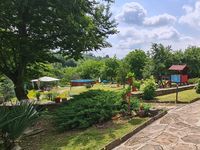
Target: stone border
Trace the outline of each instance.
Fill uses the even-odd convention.
[[[175,101],[165,101],[151,100],[142,100],[142,102],[149,103],[166,103],[175,104]],[[189,104],[197,101],[200,100],[200,98],[196,98],[190,101],[191,102],[186,102],[178,101],[177,104]]]
[[[103,148],[100,150],[110,150],[118,146],[123,143],[137,133],[143,129],[147,126],[151,124],[155,121],[167,114],[167,110],[165,110],[163,111],[150,119],[142,124],[142,125],[139,126],[132,131],[120,138],[116,139],[108,144]]]

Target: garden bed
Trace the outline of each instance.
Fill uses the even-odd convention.
[[[98,127],[95,125],[85,130],[77,130],[69,131],[62,133],[57,132],[53,126],[48,118],[49,117],[43,117],[47,119],[42,119],[37,123],[36,127],[44,128],[46,130],[45,131],[36,135],[25,137],[22,139],[22,143],[21,144],[23,149],[30,150],[41,149],[46,150],[61,149],[66,150],[64,149],[70,150],[89,149],[93,150],[98,149],[109,149],[113,148],[128,139],[129,137],[138,132],[151,123],[155,120],[161,117],[166,114],[166,111],[160,111],[160,113],[155,116],[151,118],[142,118],[136,117],[129,119],[131,118],[119,118],[115,120],[104,123],[102,127]]]
[[[64,149],[70,150],[91,149],[89,150],[101,149],[105,147],[106,145],[114,140],[122,137],[128,133],[131,132],[142,124],[144,124],[150,118],[141,118],[135,117],[137,118],[129,119],[122,119],[111,121],[106,122],[102,127],[93,126],[85,130],[75,130],[62,133],[57,132],[51,125],[51,124],[48,119],[46,121],[42,121],[38,122],[37,127],[43,128],[46,130],[45,131],[37,135],[26,137],[23,138],[21,144],[23,149],[30,150],[43,149],[43,150]]]

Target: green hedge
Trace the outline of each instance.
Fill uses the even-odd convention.
[[[74,99],[70,101],[67,105],[60,108],[54,112],[53,113],[53,119],[57,128],[61,131],[63,131],[73,129],[81,129],[89,127],[95,124],[101,123],[111,119],[114,114],[119,111],[120,107],[121,96],[115,92],[98,90],[90,90],[74,97]]]

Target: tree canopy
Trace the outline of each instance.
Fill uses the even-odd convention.
[[[116,25],[115,21],[111,19],[112,14],[109,11],[110,1],[108,0],[101,1],[81,0],[37,0],[7,0],[5,1],[1,0],[0,3],[0,57],[0,71],[12,80],[15,86],[16,95],[19,100],[27,98],[23,87],[25,75],[32,65],[41,62],[51,62],[58,61],[54,54],[66,55],[68,59],[72,57],[76,59],[81,57],[82,53],[88,51],[97,50],[111,45],[106,40],[108,36],[116,33]]]

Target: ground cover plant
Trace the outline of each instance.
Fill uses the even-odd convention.
[[[116,113],[118,109],[117,105],[121,99],[120,100],[121,97],[117,93],[109,91],[95,90],[90,90],[74,97],[68,104],[69,105],[63,106],[64,107],[58,109],[54,112],[52,113],[53,117],[53,119],[57,128],[62,131],[73,129],[80,129],[89,127],[93,125],[93,124],[97,124],[102,123],[111,119],[114,114],[116,114]]]

